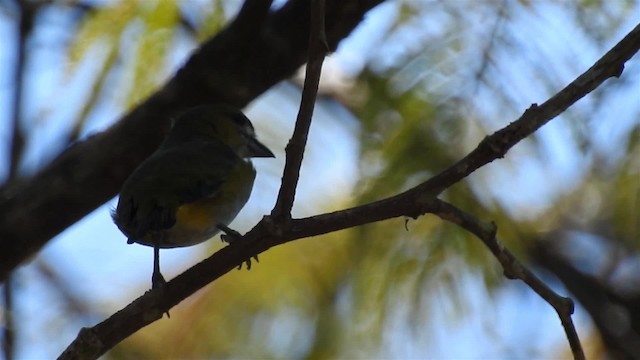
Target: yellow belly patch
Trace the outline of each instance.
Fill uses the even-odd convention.
[[[211,201],[201,201],[195,203],[185,204],[179,207],[176,214],[176,223],[185,228],[196,231],[204,231],[209,228],[215,225],[215,219],[212,219],[212,206],[214,206]]]
[[[222,185],[217,191],[215,195],[195,202],[180,205],[176,211],[176,223],[169,229],[163,230],[158,236],[160,240],[152,239],[143,243],[152,245],[157,242],[165,248],[188,246],[200,243],[210,238],[219,232],[218,224],[228,225],[235,217],[247,201],[250,195],[255,175],[253,168],[249,163],[240,162],[237,168],[229,174]]]

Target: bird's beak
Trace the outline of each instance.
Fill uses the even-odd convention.
[[[248,145],[249,149],[249,153],[250,157],[275,157],[275,155],[264,145],[257,140],[253,138],[251,138]]]

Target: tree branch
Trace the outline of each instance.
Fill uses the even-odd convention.
[[[436,198],[434,203],[439,209],[433,213],[442,219],[460,226],[479,238],[489,249],[502,266],[506,277],[510,279],[520,279],[545,301],[552,306],[560,318],[572,351],[576,360],[585,360],[585,355],[571,317],[574,311],[574,302],[569,298],[560,296],[550,288],[528,269],[520,263],[517,259],[496,237],[497,228],[494,223],[484,223],[473,216],[452,205]]]
[[[297,117],[293,134],[286,148],[286,160],[283,172],[282,181],[276,203],[272,211],[272,217],[282,222],[286,222],[290,219],[301,167],[310,127],[320,79],[322,66],[324,59],[329,47],[326,41],[325,26],[325,5],[324,0],[313,0],[312,5],[312,17],[309,41],[309,52],[305,78],[299,111]]]
[[[461,180],[482,166],[498,158],[502,158],[510,148],[534,132],[602,84],[606,80],[612,77],[619,77],[622,73],[626,62],[640,50],[640,25],[638,25],[591,67],[559,92],[541,105],[533,104],[525,111],[521,117],[507,126],[484,139],[478,147],[457,163],[415,188],[406,192],[401,196],[415,196],[419,194],[428,199],[438,195],[450,185]]]
[[[123,339],[145,326],[161,318],[164,313],[198,290],[244,262],[274,246],[299,239],[402,216],[416,217],[428,213],[439,213],[442,203],[437,200],[436,196],[480,167],[498,158],[503,157],[510,148],[593,90],[611,76],[619,77],[625,64],[640,48],[640,24],[584,73],[558,93],[540,106],[532,106],[516,121],[484,139],[472,152],[450,167],[416,187],[395,196],[352,208],[301,219],[292,219],[288,227],[276,228],[272,217],[265,217],[240,241],[234,242],[186,271],[167,283],[165,288],[149,291],[107,319],[91,328],[84,328],[61,356],[62,359],[91,358],[99,356]],[[566,318],[572,311],[570,304],[561,298],[553,300],[559,315]],[[491,243],[490,249],[500,254],[499,261],[507,263],[515,263],[497,243]],[[573,349],[578,349],[574,336],[567,329],[574,327],[570,322],[563,323]],[[521,269],[511,264],[509,275],[529,276]],[[492,231],[492,227],[478,224],[476,230],[479,234]],[[537,284],[533,289],[542,296],[550,297],[546,290]],[[573,352],[578,360],[580,352]]]

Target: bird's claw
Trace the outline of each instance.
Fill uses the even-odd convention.
[[[246,265],[247,270],[251,270],[252,263],[252,259],[253,259],[258,263],[259,263],[259,259],[257,254],[250,258],[248,259],[244,262],[239,265],[238,265],[237,269],[240,270],[242,269],[243,264],[247,264]]]
[[[237,241],[242,238],[242,234],[241,234],[237,231],[230,228],[225,225],[221,224],[216,225],[225,234],[221,234],[220,238],[223,242],[231,244],[233,242]]]
[[[236,243],[244,236],[237,231],[230,228],[223,224],[218,224],[217,227],[225,234],[221,234],[220,238],[224,242],[231,244],[235,242]],[[250,270],[252,266],[252,260],[253,258],[256,262],[260,262],[259,261],[258,255],[254,255],[253,257],[246,260],[237,267],[238,270],[242,269],[243,264],[247,265],[246,266],[247,270]]]

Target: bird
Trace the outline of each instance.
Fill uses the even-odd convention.
[[[113,221],[126,237],[129,244],[136,243],[154,248],[154,261],[152,279],[152,288],[162,287],[166,282],[160,271],[159,249],[164,248],[185,247],[201,243],[211,238],[220,231],[232,231],[226,226],[233,220],[249,199],[256,175],[250,157],[275,157],[271,150],[257,140],[254,128],[249,119],[237,108],[224,104],[197,106],[186,111],[177,117],[162,144],[131,173],[122,186],[116,208],[112,212]]]

